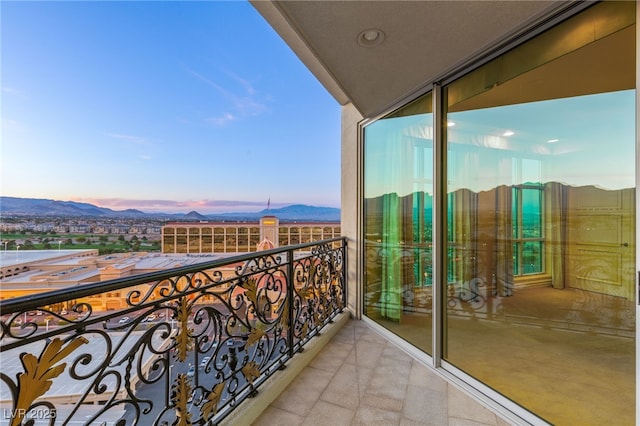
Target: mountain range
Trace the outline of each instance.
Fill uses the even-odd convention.
[[[92,204],[68,201],[0,196],[0,215],[4,217],[9,216],[72,217],[90,217],[144,219],[193,220],[255,220],[266,215],[277,216],[280,220],[319,221],[340,221],[340,209],[329,207],[319,207],[297,204],[275,209],[265,209],[258,212],[243,212],[208,214],[201,214],[195,211],[187,213],[147,213],[134,209],[123,210],[119,211],[97,206]]]

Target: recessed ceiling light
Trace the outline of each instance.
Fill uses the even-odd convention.
[[[368,41],[372,42],[376,40],[379,36],[381,34],[377,31],[373,30],[368,30],[363,33],[363,37]]]
[[[359,45],[365,47],[373,47],[379,45],[383,42],[385,38],[385,34],[382,30],[374,28],[370,28],[362,31],[358,36],[357,40]]]
[[[559,139],[551,139],[546,142],[548,143],[555,143],[559,141]]]
[[[502,136],[508,137],[514,135],[514,132],[510,130],[508,130],[504,132]]]

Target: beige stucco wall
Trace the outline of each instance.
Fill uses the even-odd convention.
[[[342,107],[341,160],[341,217],[342,235],[348,238],[347,262],[348,290],[347,307],[357,319],[361,316],[361,285],[361,272],[358,264],[361,257],[359,253],[360,249],[359,227],[361,218],[361,189],[359,183],[359,179],[361,164],[359,153],[358,123],[364,118],[350,103]]]

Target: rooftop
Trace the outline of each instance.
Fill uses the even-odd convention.
[[[55,260],[61,260],[69,257],[70,256],[79,256],[86,255],[92,252],[97,252],[97,250],[91,249],[78,249],[76,250],[6,250],[0,251],[0,267],[10,266],[34,262],[41,262]]]

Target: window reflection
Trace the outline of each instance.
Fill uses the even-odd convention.
[[[432,354],[433,318],[433,285],[441,286],[446,317],[434,326],[443,332],[443,359],[553,424],[609,424],[613,418],[622,425],[635,423],[635,179],[636,175],[635,6],[633,2],[601,2],[442,88],[445,108],[446,169],[446,240],[441,247],[432,247],[433,121],[430,93],[364,128],[364,314],[426,352]],[[433,258],[446,261],[446,279],[433,283]]]
[[[432,235],[433,155],[431,97],[430,93],[402,109],[369,126],[365,131],[365,242],[366,264],[365,304],[366,314],[387,327],[414,345],[431,354],[432,345]]]
[[[635,388],[635,125],[636,121],[634,69],[635,56],[633,4],[600,3],[544,35],[545,43],[551,43],[554,34],[565,34],[591,25],[607,27],[594,40],[537,63],[529,57],[528,68],[509,60],[532,50],[532,46],[545,49],[539,37],[473,72],[444,90],[449,109],[446,118],[457,125],[447,128],[448,176],[447,238],[448,274],[444,359],[553,424],[607,424],[612,418],[621,424],[634,424]],[[591,73],[582,68],[585,59],[592,64],[613,61],[621,67],[599,67]],[[487,86],[483,77],[499,76],[500,81]]]

